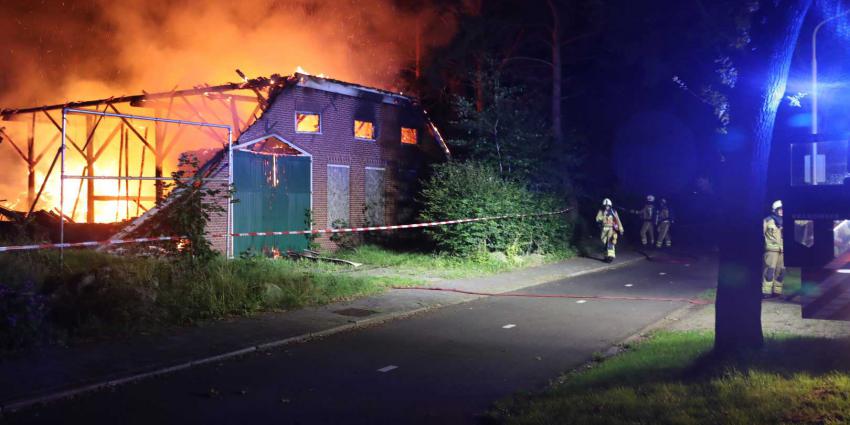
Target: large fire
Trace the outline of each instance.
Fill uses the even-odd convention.
[[[0,34],[10,55],[0,64],[0,108],[14,108],[101,98],[145,91],[153,93],[236,80],[233,69],[242,69],[249,78],[294,70],[307,74],[303,67],[332,73],[335,78],[398,91],[398,72],[419,63],[418,56],[424,49],[448,41],[454,25],[454,16],[425,1],[414,7],[400,7],[395,0],[348,0],[317,2],[266,0],[183,2],[148,0],[73,2],[48,0],[40,2],[0,2],[0,16],[16,17],[0,27]],[[37,113],[34,127],[30,115],[19,115],[0,122],[6,136],[0,144],[0,161],[6,177],[0,183],[1,206],[20,211],[29,210],[28,166],[23,157],[40,158],[33,168],[35,192],[45,185],[36,209],[59,210],[59,162],[44,182],[58,146],[58,131],[45,115]],[[91,148],[83,148],[87,139],[86,117],[72,116],[68,123],[68,135],[84,152],[69,144],[66,153],[66,175],[122,176],[126,177],[153,176],[155,167],[152,152],[119,119],[105,118],[97,128]],[[155,185],[153,181],[99,180],[66,180],[63,210],[73,221],[87,221],[90,195],[94,195],[94,221],[109,222],[134,217],[154,205]],[[178,140],[162,161],[162,175],[167,177],[175,170],[179,153],[222,148],[226,139],[224,132],[132,121],[134,128],[148,139]],[[173,101],[121,107],[121,113],[152,116],[170,114],[174,118],[230,124],[233,116],[225,106],[227,94],[192,100],[207,106],[199,112],[179,98]],[[254,109],[250,102],[236,102],[240,123],[247,124]],[[89,171],[86,155],[98,157]],[[59,111],[52,111],[53,118],[59,121]],[[34,134],[31,152],[28,141]]]

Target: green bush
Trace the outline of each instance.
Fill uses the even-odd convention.
[[[421,195],[424,206],[420,214],[422,221],[437,221],[516,214],[526,214],[551,211],[563,208],[563,203],[551,196],[531,192],[520,182],[504,181],[493,168],[470,162],[464,163],[451,162],[444,164],[436,165],[432,177],[424,183]],[[564,214],[550,216],[515,218],[468,223],[428,228],[426,232],[435,240],[439,249],[447,253],[465,256],[475,256],[498,250],[512,255],[565,250],[573,228]]]

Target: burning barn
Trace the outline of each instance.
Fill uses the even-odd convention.
[[[218,200],[227,212],[212,215],[206,232],[215,249],[233,256],[250,249],[256,252],[305,249],[308,239],[303,235],[229,237],[230,233],[248,233],[402,223],[410,222],[414,214],[413,198],[427,165],[448,158],[449,151],[434,125],[414,99],[400,94],[303,73],[249,79],[240,73],[245,81],[214,86],[204,85],[189,89],[0,111],[5,127],[0,128],[0,137],[28,164],[29,176],[26,196],[17,196],[26,216],[39,206],[62,218],[61,224],[123,222],[123,226],[111,239],[136,238],[158,233],[163,211],[175,197],[168,193],[169,174],[179,168],[175,157],[184,152],[198,155],[205,184],[224,190],[232,181],[237,202],[232,204],[224,197]],[[316,240],[327,249],[335,246],[326,234]],[[36,168],[47,161],[50,165],[43,174]],[[27,141],[24,149],[19,147],[21,139]]]
[[[231,176],[237,201],[231,207],[232,233],[247,233],[339,227],[406,223],[414,218],[413,198],[420,179],[429,164],[447,159],[449,151],[437,130],[414,99],[395,93],[316,76],[297,73],[283,81],[269,96],[264,112],[233,141],[231,167],[225,155],[217,155],[204,166],[208,176],[220,181]],[[305,235],[225,237],[228,230],[228,214],[213,214],[208,226],[208,236],[216,250],[237,255],[250,249],[254,252],[300,250],[307,247],[309,239]],[[146,221],[155,220],[158,209],[153,209],[137,219],[116,236],[138,235]],[[336,247],[326,234],[316,240],[327,249]]]

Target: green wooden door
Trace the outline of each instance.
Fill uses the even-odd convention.
[[[235,150],[233,154],[233,179],[236,193],[233,211],[233,224],[235,233],[298,230],[307,230],[306,214],[310,207],[311,158],[303,156],[273,156]],[[285,236],[252,236],[234,237],[234,254],[239,255],[249,249],[256,253],[266,252],[276,249],[283,253],[289,250],[299,251],[307,248],[308,242],[305,235],[289,235]]]

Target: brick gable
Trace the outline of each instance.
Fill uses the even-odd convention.
[[[397,207],[400,199],[408,203],[413,193],[400,193],[412,185],[400,182],[400,173],[415,169],[418,176],[426,174],[424,169],[428,164],[444,159],[443,149],[428,131],[428,123],[420,109],[399,95],[397,103],[387,103],[386,98],[378,93],[354,91],[357,95],[343,94],[295,84],[283,90],[255,123],[241,135],[236,145],[275,134],[312,156],[312,205],[313,217],[318,228],[330,227],[327,215],[327,170],[329,164],[349,166],[349,216],[351,226],[362,226],[365,222],[366,167],[384,168],[385,201],[384,222],[390,224],[398,223]],[[295,111],[321,114],[321,132],[314,134],[296,133]],[[354,138],[354,119],[371,120],[375,123],[375,141]],[[227,232],[227,214],[219,214],[212,217],[208,226],[208,235]],[[401,126],[416,128],[419,138],[418,145],[401,144]],[[316,239],[324,248],[336,248],[326,235]],[[210,238],[214,246],[224,253],[225,238]],[[220,177],[227,177],[228,170],[226,164],[219,168]]]

